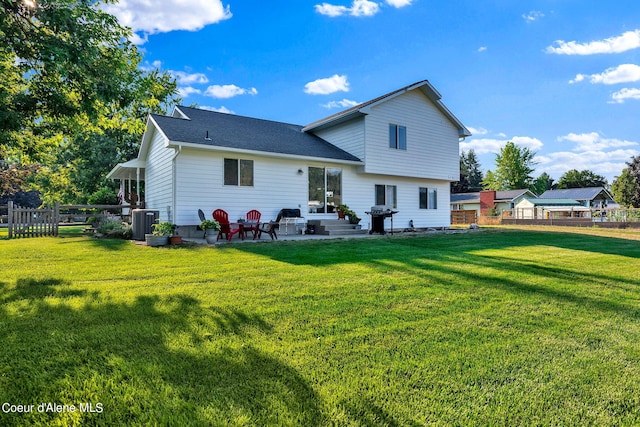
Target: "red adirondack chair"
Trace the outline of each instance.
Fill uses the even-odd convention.
[[[227,212],[221,209],[217,209],[212,212],[213,217],[220,225],[220,230],[217,237],[217,241],[221,237],[225,238],[230,242],[234,234],[240,234],[244,240],[244,236],[241,232],[242,228],[241,228],[240,224],[234,223],[229,223],[229,217]]]
[[[254,240],[258,236],[259,224],[260,226],[261,213],[257,210],[251,210],[246,213],[246,221],[244,227],[245,237],[247,232],[252,231]]]

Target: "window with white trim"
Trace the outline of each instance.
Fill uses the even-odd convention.
[[[393,208],[397,208],[397,187],[394,185],[375,185],[375,205],[382,205],[389,206]]]
[[[419,209],[437,209],[437,188],[431,188],[419,187]]]
[[[237,186],[254,186],[254,179],[253,160],[236,159],[226,158],[224,160],[224,185]]]
[[[406,139],[407,133],[406,127],[394,124],[389,124],[389,147],[393,149],[402,150],[407,150],[407,143]]]

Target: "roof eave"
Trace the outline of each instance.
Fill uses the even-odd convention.
[[[360,166],[365,164],[361,161],[323,157],[309,156],[263,151],[219,146],[202,144],[189,142],[173,141],[169,141],[169,146],[186,147],[217,152],[229,152],[243,154],[249,154],[263,157],[280,158],[295,159],[320,162],[320,161]]]

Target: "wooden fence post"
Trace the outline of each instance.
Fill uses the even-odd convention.
[[[53,216],[54,216],[53,221],[54,227],[53,232],[54,232],[53,236],[58,236],[59,232],[59,228],[60,216],[59,214],[60,210],[60,205],[59,201],[56,201],[54,207]]]
[[[9,201],[8,204],[8,238],[11,239],[13,234],[13,201]]]

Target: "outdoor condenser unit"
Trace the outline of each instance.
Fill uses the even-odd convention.
[[[151,234],[153,231],[153,224],[156,223],[159,217],[159,210],[141,209],[134,209],[132,212],[132,224],[133,240],[145,240],[145,234]]]

